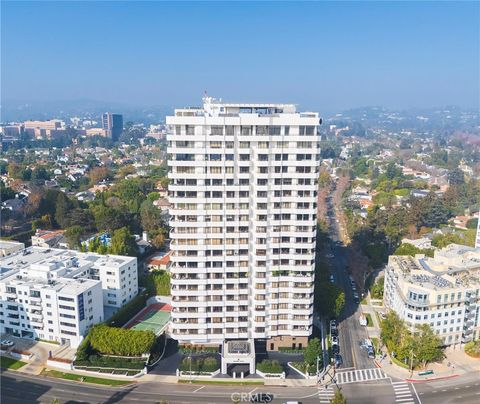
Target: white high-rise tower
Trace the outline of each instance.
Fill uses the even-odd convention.
[[[319,122],[318,113],[299,113],[292,104],[229,104],[205,96],[203,108],[176,109],[174,116],[169,116],[166,121],[170,128],[167,136],[170,173],[169,197],[171,205],[171,239],[172,307],[173,335],[180,343],[219,344],[227,340],[266,340],[268,350],[280,347],[305,347],[312,330],[316,227],[317,183],[320,156],[317,129]]]

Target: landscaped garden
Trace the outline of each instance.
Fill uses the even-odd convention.
[[[220,367],[218,362],[216,358],[212,356],[200,357],[184,357],[180,365],[180,371],[190,373],[195,375],[208,374],[217,371]]]
[[[74,363],[75,368],[106,373],[133,375],[137,374],[145,367],[148,356],[155,344],[156,340],[155,334],[150,331],[138,331],[120,328],[109,327],[102,324],[92,328],[89,334],[79,346]]]

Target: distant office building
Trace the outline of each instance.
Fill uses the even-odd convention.
[[[65,124],[63,121],[54,119],[55,120],[41,121],[25,121],[23,124],[25,132],[36,139],[53,139],[61,136],[65,134]]]
[[[123,115],[119,114],[108,113],[104,113],[102,116],[102,127],[105,132],[105,136],[110,138],[114,140],[118,140],[123,131]]]

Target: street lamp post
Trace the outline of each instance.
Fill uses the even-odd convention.
[[[192,383],[192,357],[193,356],[189,355],[189,363],[190,367],[189,365],[190,373],[190,383]]]

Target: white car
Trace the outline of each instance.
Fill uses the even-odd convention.
[[[333,258],[334,256],[334,255],[330,253],[325,256],[328,258]]]
[[[0,341],[0,345],[8,347],[12,347],[14,344],[14,342],[10,340],[5,339]]]
[[[330,275],[330,282],[333,283],[334,283],[334,276],[332,275]]]
[[[332,345],[338,345],[338,337],[336,336],[332,336]]]

